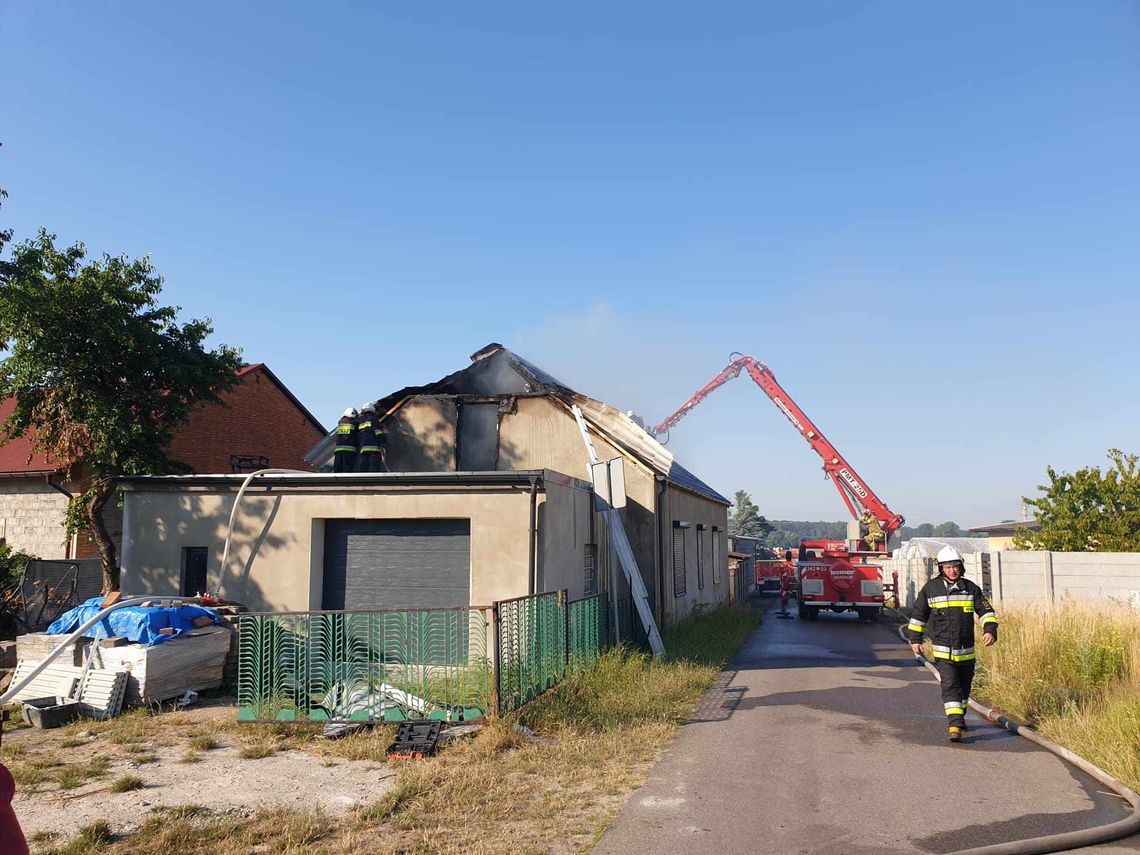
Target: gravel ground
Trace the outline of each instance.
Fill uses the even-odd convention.
[[[45,832],[58,834],[57,842],[96,820],[107,819],[115,833],[131,832],[163,809],[191,806],[238,818],[251,815],[261,808],[284,807],[302,811],[319,808],[332,816],[379,799],[393,786],[396,770],[373,760],[350,760],[294,750],[279,750],[259,759],[241,759],[242,735],[214,725],[232,718],[233,709],[205,707],[151,718],[145,722],[149,736],[133,755],[124,744],[115,744],[108,734],[84,733],[82,723],[66,731],[21,730],[4,734],[4,747],[24,743],[15,762],[44,757],[78,765],[100,755],[109,761],[107,772],[68,791],[51,784],[34,787],[18,785],[13,805],[26,837]],[[219,747],[194,753],[199,762],[181,762],[188,754],[187,734],[211,732]],[[121,793],[112,792],[113,781],[128,774],[142,778],[143,788]],[[64,742],[64,736],[88,741],[80,746]],[[152,762],[137,763],[139,752],[154,758]]]

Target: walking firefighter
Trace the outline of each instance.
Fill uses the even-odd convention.
[[[996,614],[979,586],[964,577],[964,561],[958,550],[946,545],[936,555],[939,574],[925,585],[917,596],[910,621],[906,628],[914,653],[921,656],[923,636],[928,637],[932,643],[934,663],[941,677],[941,692],[948,724],[950,742],[959,742],[966,728],[965,713],[975,671],[974,617],[982,623],[982,644],[987,647],[996,643],[998,623]]]

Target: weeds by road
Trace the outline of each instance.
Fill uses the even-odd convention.
[[[980,668],[973,695],[1028,723],[1043,734],[1083,756],[1136,789],[1140,789],[1140,614],[1124,605],[1067,601],[1054,608],[1022,608],[1002,612],[998,646],[980,649]]]

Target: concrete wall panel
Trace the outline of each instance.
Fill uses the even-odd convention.
[[[528,593],[528,562],[529,494],[519,489],[492,489],[444,492],[409,490],[389,493],[253,492],[244,497],[226,569],[219,568],[234,493],[225,492],[128,491],[130,531],[125,534],[130,561],[123,571],[123,591],[135,594],[178,594],[183,546],[204,546],[209,549],[208,580],[224,597],[241,602],[255,610],[307,610],[320,601],[323,544],[314,542],[323,532],[321,521],[331,518],[367,519],[446,518],[471,519],[471,604],[482,605]]]

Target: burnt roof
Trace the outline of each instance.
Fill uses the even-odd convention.
[[[578,404],[586,421],[613,443],[623,449],[676,486],[728,506],[730,501],[676,461],[671,453],[626,413],[576,391],[544,370],[497,342],[492,342],[471,355],[472,364],[433,383],[403,388],[376,401],[375,408],[381,419],[395,410],[406,398],[423,395],[509,395],[523,397],[552,397],[567,405]],[[315,464],[324,461],[331,453],[331,434],[310,452],[306,459]]]

